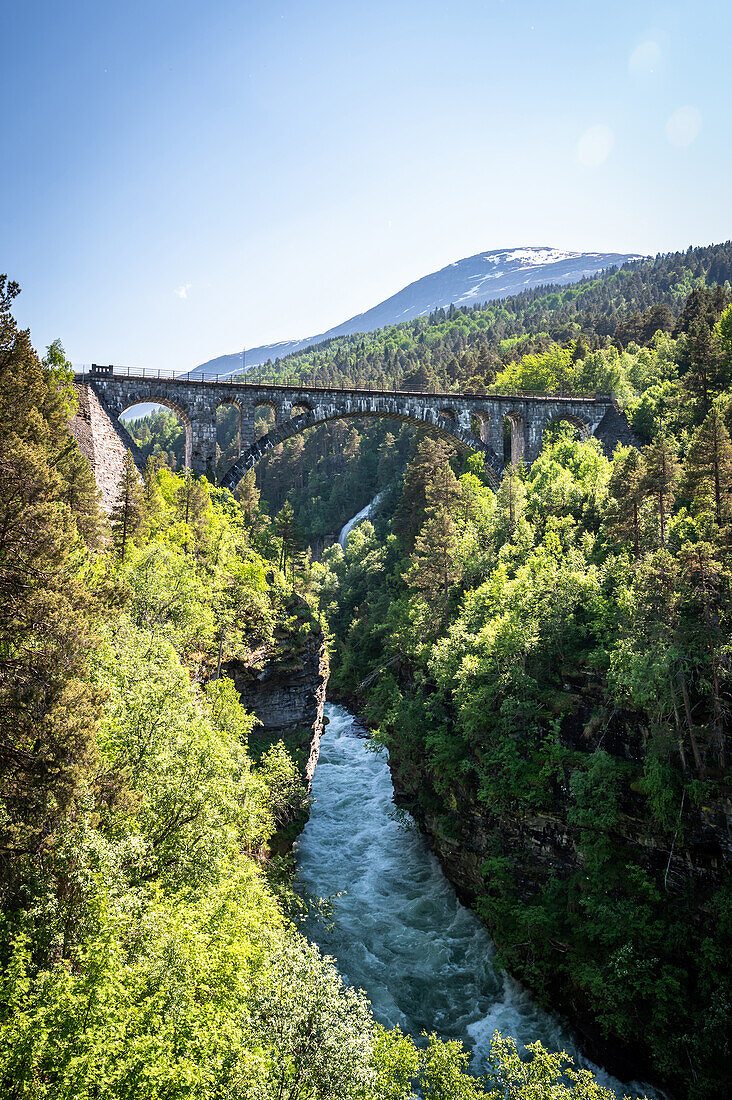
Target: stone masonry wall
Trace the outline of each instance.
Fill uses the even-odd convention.
[[[92,387],[84,383],[75,386],[79,402],[77,411],[69,426],[79,445],[80,449],[91,465],[101,497],[101,506],[107,513],[111,511],[116,499],[118,486],[121,478],[126,450],[131,449],[135,458],[139,460],[139,455],[131,440],[122,434],[122,430],[105,411]]]

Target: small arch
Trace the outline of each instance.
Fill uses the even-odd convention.
[[[490,443],[491,415],[487,410],[481,409],[477,409],[472,412],[471,417],[471,431],[476,436],[486,445]]]
[[[279,410],[277,405],[274,401],[263,398],[258,398],[253,410],[254,432],[254,437],[255,441],[260,439],[271,432],[275,427],[277,423]]]
[[[548,441],[562,430],[562,426],[565,425],[574,429],[580,439],[587,438],[591,433],[591,427],[588,422],[575,414],[567,413],[561,413],[547,419],[542,426],[541,431],[541,447],[543,447],[545,439]]]
[[[516,411],[510,411],[503,416],[503,455],[504,463],[517,464],[523,460],[525,449],[524,417]]]
[[[216,403],[216,468],[218,473],[224,473],[236,459],[241,452],[243,444],[242,413],[242,406],[239,400],[232,396],[225,396]]]
[[[293,419],[299,416],[313,411],[313,405],[305,399],[301,400],[298,400],[292,403],[289,419]]]
[[[164,407],[174,413],[182,425],[184,432],[184,441],[180,456],[183,466],[190,469],[192,458],[192,426],[191,419],[186,409],[165,395],[153,393],[141,395],[132,393],[121,402],[123,406],[118,414],[118,420],[133,442],[144,456],[146,452],[144,441],[140,441],[128,426]],[[178,455],[171,449],[174,458],[178,461]]]
[[[449,420],[457,426],[458,418],[456,412],[452,408],[446,407],[448,408],[441,408],[439,411],[439,415],[444,418]]]

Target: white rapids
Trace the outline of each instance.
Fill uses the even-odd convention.
[[[335,960],[344,979],[367,993],[377,1019],[387,1026],[399,1025],[417,1038],[423,1030],[463,1040],[473,1053],[473,1070],[482,1071],[493,1033],[497,1030],[525,1045],[539,1038],[547,1047],[577,1056],[577,1046],[566,1024],[538,1007],[520,984],[494,966],[495,949],[490,937],[475,915],[461,904],[425,839],[411,820],[395,813],[391,777],[385,753],[374,752],[345,707],[327,703],[328,724],[324,733],[312,787],[313,803],[310,818],[295,848],[299,879],[307,893],[324,898],[336,896],[333,922],[315,921],[307,929],[308,936]],[[634,1083],[625,1086],[599,1068],[580,1058],[617,1095],[660,1097],[652,1090]]]

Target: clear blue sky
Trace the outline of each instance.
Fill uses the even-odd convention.
[[[58,335],[72,359],[185,369],[224,351],[322,331],[447,263],[482,250],[536,244],[582,250],[665,251],[732,237],[732,5],[726,0],[669,2],[569,0],[371,0],[363,2],[249,0],[22,0],[1,5],[0,68],[5,156],[0,181],[0,267],[24,287],[16,312],[41,349]]]

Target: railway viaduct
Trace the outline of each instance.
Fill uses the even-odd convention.
[[[555,420],[569,420],[584,436],[595,433],[610,420],[622,418],[609,395],[582,398],[395,391],[372,389],[345,389],[176,378],[158,378],[147,372],[132,373],[94,365],[89,373],[77,374],[75,381],[89,386],[119,433],[119,418],[128,408],[141,403],[157,403],[172,409],[180,417],[186,432],[186,465],[196,473],[212,473],[216,464],[216,410],[223,405],[235,405],[239,416],[239,456],[220,481],[232,490],[244,474],[265,454],[292,436],[328,421],[346,418],[380,417],[411,424],[449,441],[462,451],[483,453],[488,471],[497,486],[504,464],[504,422],[510,424],[510,460],[532,462],[540,451],[544,429]],[[274,412],[274,425],[267,435],[255,439],[255,408],[268,405]]]

